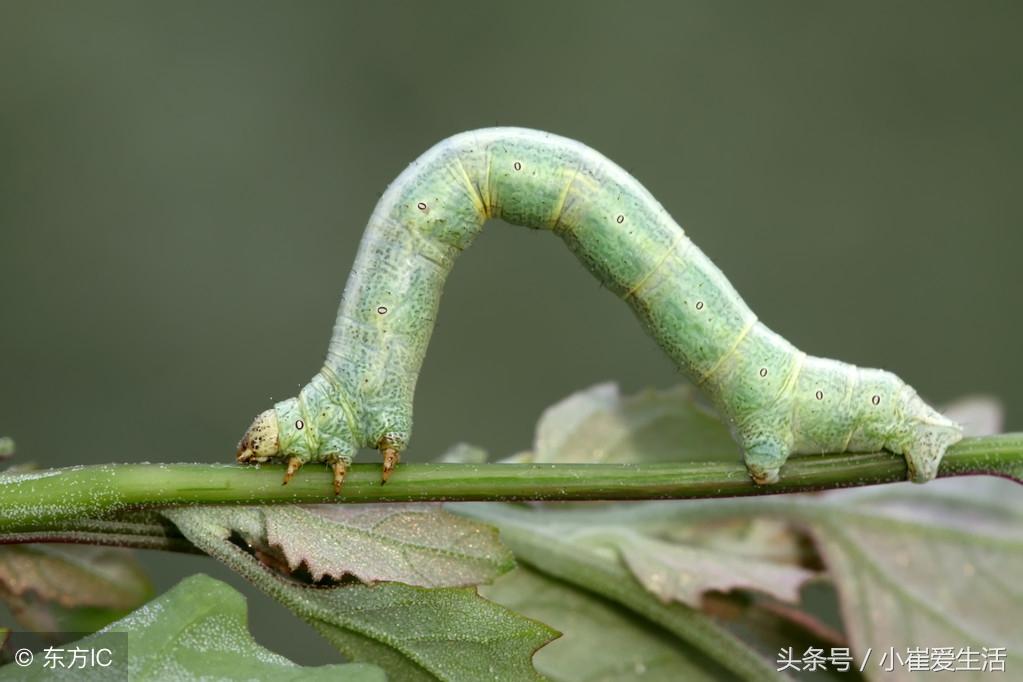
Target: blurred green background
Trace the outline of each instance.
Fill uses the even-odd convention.
[[[894,370],[937,404],[968,393],[997,394],[1007,406],[1007,429],[1023,429],[1023,395],[1018,362],[1019,249],[1023,240],[1023,87],[1023,5],[1016,3],[742,3],[164,2],[1,2],[0,22],[0,433],[15,437],[21,458],[46,466],[113,461],[232,461],[236,441],[254,414],[296,391],[321,365],[340,293],[366,220],[383,188],[418,154],[455,131],[498,124],[543,128],[590,144],[638,176],[726,273],[762,320],[808,352]],[[453,270],[416,397],[416,434],[408,459],[428,459],[462,439],[503,455],[528,447],[539,411],[572,391],[613,378],[627,390],[674,384],[680,377],[623,304],[597,285],[557,238],[494,222]],[[333,651],[281,608],[248,589],[257,639],[301,663],[331,660]],[[161,589],[194,570],[227,575],[202,558],[146,554]]]

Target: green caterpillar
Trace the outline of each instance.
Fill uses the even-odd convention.
[[[238,462],[287,459],[286,484],[304,462],[326,462],[333,466],[335,491],[339,490],[352,457],[361,446],[379,448],[384,458],[383,481],[390,475],[411,438],[413,393],[432,330],[445,280],[458,254],[470,245],[489,217],[556,233],[601,282],[626,301],[677,366],[708,393],[744,452],[747,469],[757,483],[773,483],[790,453],[888,451],[905,456],[911,481],[932,480],[947,447],[961,438],[961,428],[924,403],[913,389],[889,372],[807,355],[759,322],[725,277],[638,181],[598,152],[570,139],[528,129],[492,128],[458,134],[439,143],[410,165],[387,189],[370,218],[342,299],[324,367],[298,394],[259,414],[238,445]]]

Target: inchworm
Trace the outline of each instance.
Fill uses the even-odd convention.
[[[626,301],[675,364],[710,396],[743,451],[748,470],[757,483],[773,483],[789,454],[886,450],[905,456],[912,481],[932,480],[947,447],[961,438],[961,428],[924,403],[912,388],[891,373],[807,355],[759,322],[725,277],[637,180],[598,152],[567,138],[528,129],[491,128],[454,135],[428,150],[391,184],[372,213],[342,298],[324,367],[299,393],[257,416],[239,444],[237,458],[241,463],[287,459],[286,483],[304,462],[325,462],[333,465],[335,490],[339,490],[350,461],[360,447],[379,447],[384,457],[383,481],[388,479],[411,436],[413,394],[446,279],[457,255],[470,245],[489,217],[556,233],[602,283]]]

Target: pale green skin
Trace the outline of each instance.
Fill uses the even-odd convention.
[[[792,453],[870,452],[882,449],[905,455],[912,481],[933,479],[946,447],[961,438],[960,427],[928,406],[893,373],[806,355],[758,321],[725,277],[637,180],[594,150],[566,138],[528,129],[492,128],[463,133],[444,140],[422,155],[391,184],[372,213],[341,302],[324,369],[294,397],[274,405],[279,439],[266,456],[348,464],[360,446],[405,449],[411,436],[414,389],[434,325],[444,283],[457,255],[471,244],[488,217],[556,233],[605,286],[628,302],[651,335],[685,374],[706,391],[744,452],[748,469],[757,483],[775,482],[782,465]]]

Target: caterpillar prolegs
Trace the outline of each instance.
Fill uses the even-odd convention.
[[[439,305],[443,285],[457,255],[471,244],[489,217],[557,234],[604,285],[626,301],[676,365],[706,392],[727,423],[743,451],[749,473],[757,483],[773,483],[789,454],[886,450],[905,456],[912,481],[932,480],[947,447],[961,438],[960,427],[924,403],[912,388],[891,373],[807,355],[759,322],[725,277],[636,179],[599,153],[578,142],[544,132],[513,128],[490,128],[458,134],[439,143],[410,165],[387,189],[371,216],[341,300],[324,367],[299,393],[259,415],[238,444],[239,462],[288,461],[285,484],[305,462],[325,462],[333,465],[335,490],[339,490],[349,463],[360,447],[379,448],[384,456],[383,481],[388,478],[411,437],[413,393]]]

